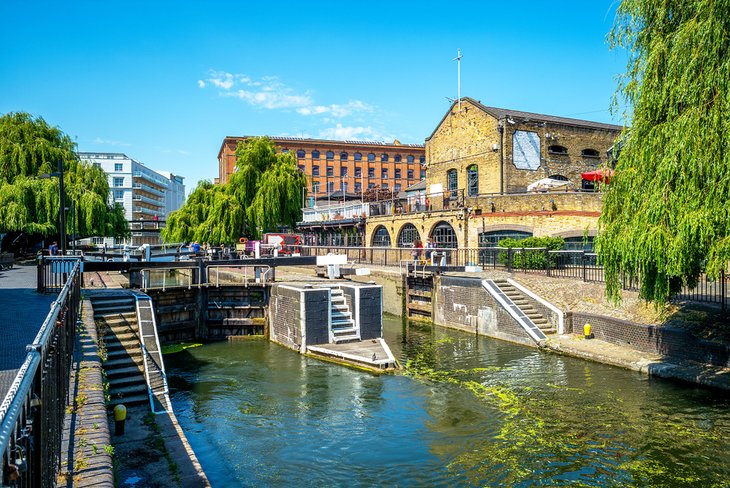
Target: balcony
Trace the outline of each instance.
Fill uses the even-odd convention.
[[[134,191],[140,191],[148,193],[155,196],[161,197],[165,197],[165,191],[141,183],[135,182],[132,186]]]
[[[307,223],[333,221],[359,219],[369,216],[370,206],[368,202],[363,203],[359,202],[354,203],[337,203],[329,205],[319,206],[303,209],[303,216],[302,223]]]
[[[154,185],[154,187],[166,188],[168,184],[167,180],[161,177],[160,178],[156,178],[153,176],[140,171],[134,171],[132,174],[134,180],[143,180],[148,182]]]
[[[153,198],[137,193],[132,196],[133,201],[138,202],[143,202],[151,205],[158,206],[164,206],[164,199],[157,197]]]

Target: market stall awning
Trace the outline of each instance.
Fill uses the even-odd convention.
[[[581,174],[582,179],[589,181],[599,181],[607,184],[610,183],[610,179],[614,176],[614,169],[598,169],[598,170],[587,172]]]
[[[573,189],[573,183],[569,181],[559,180],[551,178],[544,178],[534,182],[527,186],[527,191],[530,192],[559,191],[564,191],[568,190]]]

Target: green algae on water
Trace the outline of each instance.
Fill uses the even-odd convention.
[[[178,343],[170,344],[162,346],[162,351],[163,355],[178,353],[187,349],[201,346],[204,344],[197,342],[182,342]]]

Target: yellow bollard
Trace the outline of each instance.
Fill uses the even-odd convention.
[[[588,323],[586,323],[583,328],[584,334],[585,339],[590,339],[591,337],[591,325]]]
[[[125,428],[126,412],[126,408],[123,404],[118,404],[114,409],[115,431],[115,435],[123,435]]]

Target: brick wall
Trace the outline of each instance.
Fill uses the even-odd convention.
[[[437,324],[487,336],[533,346],[536,344],[524,330],[482,286],[480,279],[448,276],[435,277],[435,303],[434,308],[435,314],[433,321]]]
[[[269,304],[270,339],[292,349],[299,350],[302,340],[300,318],[300,291],[296,289],[292,289],[277,285],[272,286]]]
[[[581,183],[581,173],[595,169],[606,163],[606,152],[613,144],[619,133],[617,129],[590,127],[547,120],[526,120],[516,116],[501,121],[504,128],[503,135],[499,133],[499,120],[469,101],[463,101],[461,113],[454,107],[446,115],[426,143],[426,154],[429,165],[427,172],[427,184],[439,183],[447,190],[447,170],[457,169],[459,188],[466,188],[466,169],[474,163],[478,166],[479,194],[500,193],[500,157],[499,146],[503,146],[503,190],[508,193],[525,191],[528,184],[545,177],[556,175],[563,175],[579,187]],[[535,133],[539,139],[540,166],[534,170],[520,169],[513,164],[513,135],[515,131],[527,131]],[[567,148],[567,155],[555,154],[547,149],[555,144]],[[598,150],[598,157],[586,157],[581,154],[584,149]]]
[[[328,320],[330,309],[329,290],[325,289],[304,289],[304,298],[306,333],[307,345],[325,344],[329,343],[329,337]]]
[[[566,322],[566,332],[571,330],[576,334],[583,334],[583,327],[585,323],[589,323],[595,338],[619,345],[624,345],[643,352],[659,354],[668,359],[689,360],[725,367],[730,367],[730,346],[710,342],[699,339],[686,330],[672,327],[658,326],[638,324],[626,321],[592,314],[574,312],[568,314]]]
[[[362,340],[373,339],[382,337],[382,287],[378,286],[373,286],[369,287],[360,287],[359,317],[360,323],[360,334]]]

